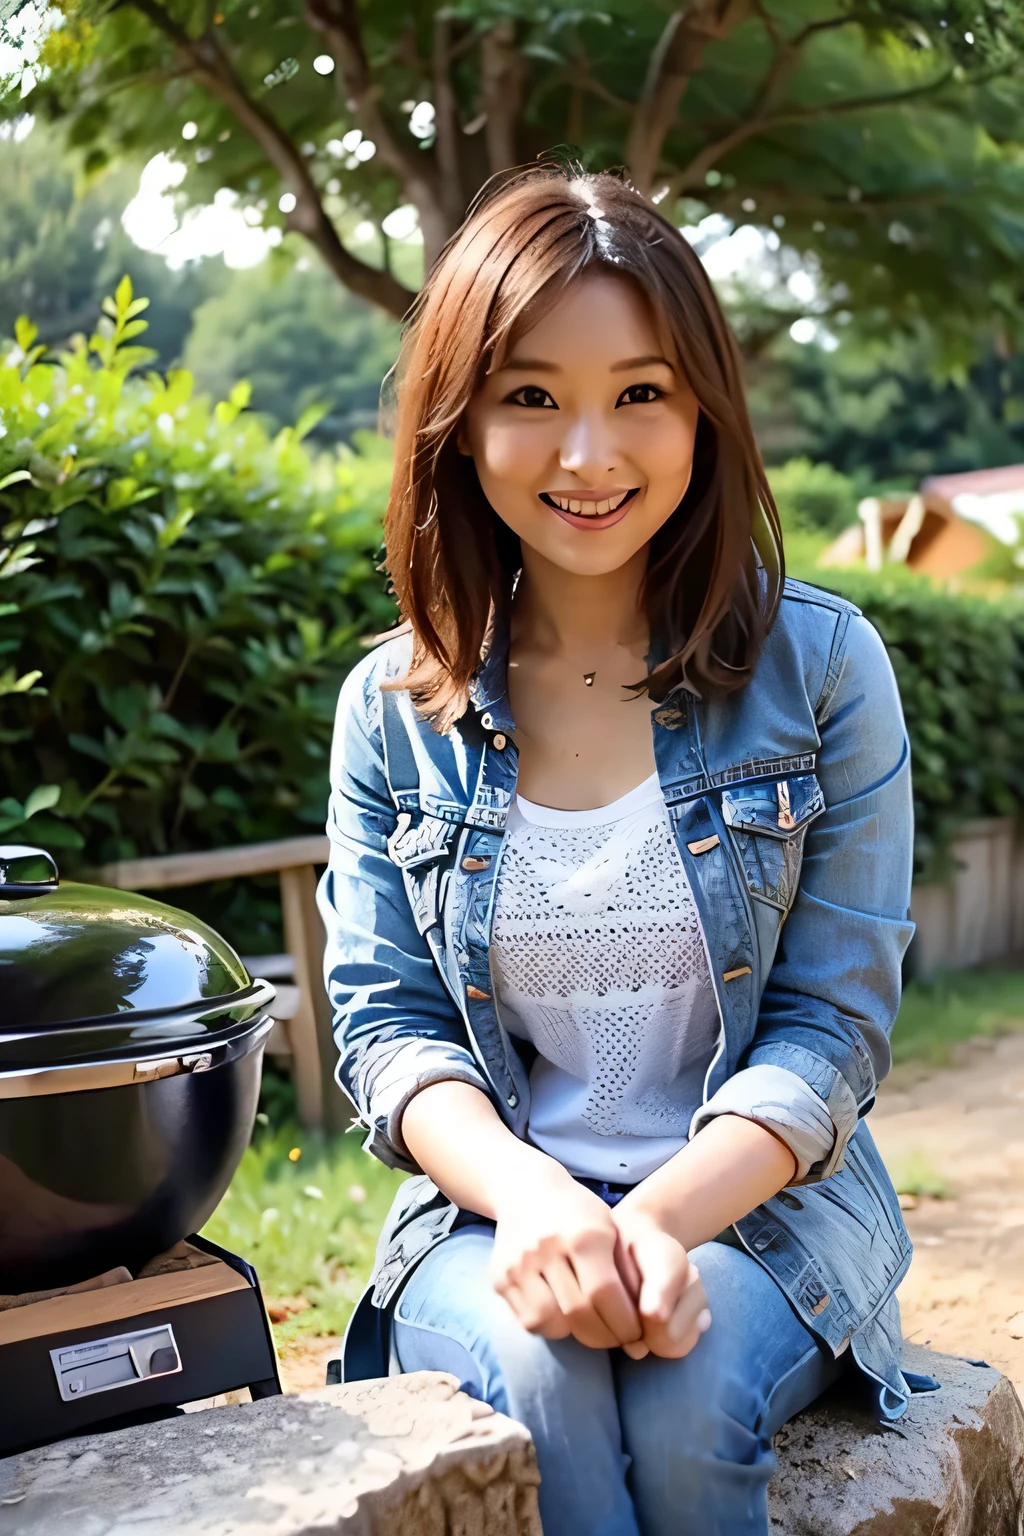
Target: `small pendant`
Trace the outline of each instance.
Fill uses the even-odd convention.
[[[589,688],[593,686],[596,673],[594,670],[583,674],[585,686]]]

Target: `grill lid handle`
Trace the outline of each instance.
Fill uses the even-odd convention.
[[[43,849],[26,845],[0,845],[0,900],[17,900],[51,893],[58,888],[59,880],[56,863],[50,854]]]

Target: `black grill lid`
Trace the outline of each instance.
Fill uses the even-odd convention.
[[[165,1032],[175,1016],[190,1016],[193,1022],[184,1032],[194,1037],[197,1016],[231,1010],[237,1019],[245,1012],[231,1009],[233,999],[241,1006],[253,992],[252,980],[238,955],[214,930],[182,911],[132,893],[58,880],[51,856],[35,848],[0,846],[0,1033],[94,1028],[98,1023],[115,1024],[127,1013],[136,1025],[165,1018]]]

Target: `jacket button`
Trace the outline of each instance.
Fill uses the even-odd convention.
[[[486,730],[492,729],[493,725],[493,717],[489,711],[481,716],[481,725]]]
[[[490,856],[468,855],[462,859],[461,867],[463,871],[472,873],[481,872],[489,868],[491,861]]]
[[[515,1108],[518,1103],[518,1096],[514,1093],[508,1096],[507,1101],[509,1107]]]
[[[492,740],[492,744],[495,750],[499,751],[503,751],[507,743],[507,738],[503,733],[499,732],[494,735]]]

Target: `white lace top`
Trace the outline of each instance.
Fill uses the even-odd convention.
[[[645,1177],[686,1144],[691,1119],[702,1103],[705,1076],[718,1043],[719,1019],[700,923],[656,775],[619,800],[598,810],[569,812],[534,805],[520,795],[510,817],[499,871],[491,935],[492,966],[501,1019],[512,1034],[528,1039],[539,1052],[531,1072],[530,1139],[576,1175],[629,1184]]]

